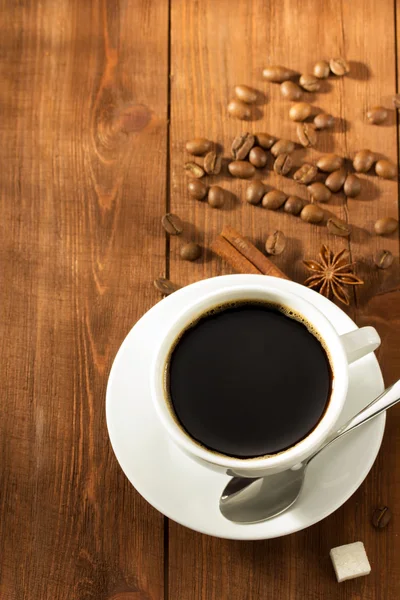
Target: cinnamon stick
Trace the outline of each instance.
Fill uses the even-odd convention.
[[[229,263],[237,272],[245,274],[262,274],[286,279],[290,279],[265,256],[247,239],[231,227],[227,225],[214,242],[212,248],[214,252]]]

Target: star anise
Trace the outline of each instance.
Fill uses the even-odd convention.
[[[304,284],[310,288],[316,288],[320,293],[328,298],[334,297],[344,304],[349,305],[349,296],[345,286],[352,285],[360,285],[365,283],[350,270],[355,263],[349,263],[346,249],[340,251],[335,254],[324,244],[319,253],[319,261],[309,260],[303,261],[304,264],[313,274],[305,280]]]

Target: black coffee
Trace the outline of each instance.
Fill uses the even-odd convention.
[[[222,306],[204,316],[185,331],[178,340],[170,356],[166,382],[172,407],[178,421],[190,436],[209,449],[230,456],[248,458],[277,453],[297,443],[315,428],[326,409],[331,389],[331,369],[326,353],[320,342],[303,323],[287,315],[277,306],[247,302]]]

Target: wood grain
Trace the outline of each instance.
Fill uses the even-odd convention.
[[[158,600],[164,596],[163,544],[163,518],[140,497],[125,478],[114,457],[107,436],[104,405],[107,376],[117,348],[135,320],[160,298],[150,282],[164,271],[165,245],[158,222],[165,205],[168,62],[168,5],[144,0],[107,2],[103,0],[29,1],[14,2],[2,0],[1,88],[0,93],[2,142],[1,146],[0,293],[1,398],[0,409],[0,597],[4,600]]]
[[[188,197],[182,165],[186,158],[184,141],[196,136],[205,136],[222,145],[226,157],[234,136],[244,131],[267,131],[279,137],[296,140],[295,126],[288,118],[290,103],[281,98],[278,85],[262,82],[261,73],[265,64],[281,64],[301,72],[310,71],[316,59],[344,56],[351,61],[351,75],[345,78],[330,78],[322,84],[320,93],[306,95],[313,105],[333,114],[337,119],[334,131],[320,133],[316,151],[295,150],[295,164],[316,159],[321,153],[334,151],[351,160],[358,149],[367,147],[397,162],[397,136],[393,109],[386,125],[378,127],[365,124],[365,110],[376,103],[388,106],[396,85],[395,25],[395,14],[393,1],[320,2],[316,0],[283,2],[244,1],[233,4],[227,0],[187,3],[182,0],[172,0],[171,204],[171,208],[188,222],[186,236],[208,246],[225,224],[229,224],[262,246],[267,234],[276,229],[283,229],[289,240],[289,249],[275,259],[277,265],[296,281],[305,280],[302,258],[316,256],[323,241],[335,250],[348,246],[357,270],[366,282],[353,301],[348,313],[361,324],[374,323],[383,336],[381,355],[388,383],[399,377],[400,367],[397,348],[400,331],[397,312],[391,304],[398,302],[397,293],[383,293],[399,282],[398,234],[382,240],[373,234],[373,223],[380,216],[398,214],[398,190],[396,181],[383,181],[372,175],[363,176],[362,195],[352,200],[338,193],[325,208],[353,224],[351,242],[328,235],[324,226],[311,226],[294,217],[244,204],[244,193],[247,183],[230,179],[225,172],[215,179],[232,194],[227,209],[217,211]],[[398,565],[400,508],[399,453],[399,411],[396,407],[388,416],[388,425],[382,450],[372,471],[357,493],[338,511],[310,529],[283,539],[252,543],[243,543],[212,539],[189,531],[171,522],[169,533],[169,594],[171,598],[207,599],[304,598],[347,598],[363,600],[394,599],[400,595],[400,574]],[[358,540],[364,541],[373,568],[370,576],[337,586],[329,558],[329,548]],[[206,252],[202,261],[194,265],[183,264],[178,255],[180,240],[174,240],[171,246],[170,268],[173,279],[181,284],[228,272],[226,266]],[[226,107],[238,82],[260,89],[265,99],[257,107],[259,120],[245,123],[228,118]],[[369,523],[373,507],[387,502],[396,515],[387,531],[376,532]],[[271,159],[266,170],[258,175],[269,185],[306,197],[305,187],[271,173]],[[372,256],[377,247],[390,249],[397,259],[389,273],[379,271],[372,265]]]

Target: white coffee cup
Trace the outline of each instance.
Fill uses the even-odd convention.
[[[161,342],[157,351],[150,376],[152,398],[159,418],[165,430],[170,437],[187,455],[222,471],[245,477],[257,477],[291,468],[313,453],[334,430],[346,399],[348,384],[348,365],[376,349],[380,343],[379,335],[373,327],[364,327],[339,336],[329,321],[313,304],[294,293],[283,290],[279,279],[269,277],[270,287],[253,282],[258,280],[258,276],[237,275],[243,285],[227,286],[221,283],[221,289],[209,293],[199,298],[176,316]],[[281,452],[267,456],[243,459],[223,455],[206,448],[195,440],[182,428],[171,409],[166,386],[166,371],[171,349],[183,331],[203,314],[215,307],[234,301],[253,301],[274,303],[301,315],[322,341],[328,353],[333,375],[331,395],[325,413],[314,429],[303,439],[296,444]],[[297,284],[292,284],[295,291]],[[284,281],[287,289],[288,282]]]

